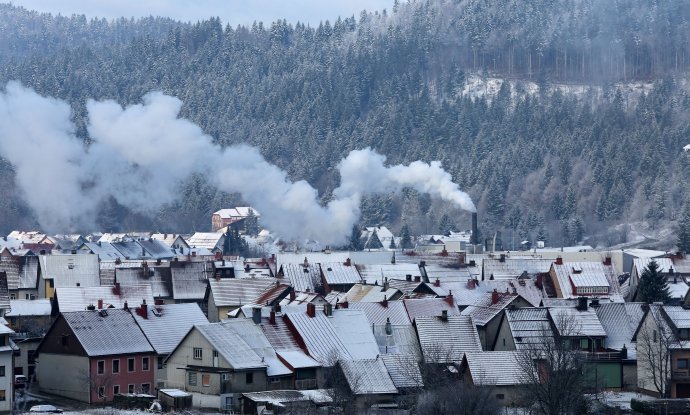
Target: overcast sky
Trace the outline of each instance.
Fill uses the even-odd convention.
[[[120,17],[166,16],[178,20],[195,22],[199,20],[214,16],[220,17],[224,23],[249,25],[254,21],[269,22],[284,18],[293,23],[297,21],[308,22],[313,26],[324,20],[334,21],[338,16],[347,17],[354,15],[358,17],[360,12],[365,9],[369,11],[391,9],[394,0],[12,0],[11,3],[30,9],[43,12],[60,13],[64,15],[84,14],[88,17],[104,17],[110,19]]]

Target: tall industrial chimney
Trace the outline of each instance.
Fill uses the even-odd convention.
[[[472,245],[478,245],[478,234],[477,217],[477,213],[473,211],[472,216],[472,228],[471,239],[470,241]]]

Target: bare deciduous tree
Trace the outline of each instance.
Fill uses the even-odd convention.
[[[643,322],[637,334],[637,358],[639,369],[639,383],[642,388],[656,391],[660,397],[665,398],[670,396],[671,375],[672,369],[671,356],[672,348],[678,341],[672,329],[661,319],[657,319],[650,316],[643,321]]]

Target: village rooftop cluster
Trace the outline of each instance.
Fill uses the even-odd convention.
[[[259,406],[275,410],[297,405],[338,406],[345,395],[356,409],[404,405],[405,399],[425,389],[431,366],[472,386],[491,387],[492,395],[504,405],[520,405],[520,390],[529,380],[524,371],[524,350],[563,338],[596,369],[597,378],[588,384],[593,393],[605,390],[638,391],[654,396],[690,397],[690,300],[687,279],[690,275],[690,259],[683,254],[634,249],[598,252],[588,247],[531,250],[520,252],[483,252],[472,244],[471,234],[420,237],[414,249],[383,248],[360,251],[277,252],[254,259],[225,255],[223,232],[197,233],[190,236],[144,233],[52,236],[34,232],[11,232],[0,244],[0,411],[13,409],[14,375],[26,375],[32,390],[98,405],[133,397],[156,397],[168,408],[192,407],[255,413]],[[642,273],[653,261],[669,286],[669,300],[664,303],[637,302]],[[669,367],[665,372],[651,367],[641,346],[647,333],[666,338]],[[384,227],[365,230],[363,237],[394,238]],[[233,219],[228,219],[213,226],[221,230]]]

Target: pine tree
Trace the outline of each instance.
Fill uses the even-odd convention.
[[[259,232],[259,228],[258,219],[251,207],[248,212],[248,216],[244,220],[245,229],[244,230],[246,234],[252,236],[256,236]]]
[[[450,217],[446,214],[444,214],[441,219],[440,221],[439,228],[439,232],[444,235],[449,236],[451,231],[455,229],[455,225]]]
[[[404,249],[410,249],[413,247],[410,233],[409,229],[407,225],[403,225],[403,226],[400,233],[401,237],[401,248]]]
[[[679,219],[679,226],[677,244],[678,250],[686,253],[690,253],[690,202],[686,206],[682,215]]]
[[[395,237],[392,237],[388,248],[392,250],[396,250],[397,248],[395,241]]]
[[[366,249],[379,249],[383,248],[383,245],[378,237],[376,229],[375,228],[372,234],[367,241],[364,247]]]
[[[358,226],[353,224],[352,231],[350,236],[350,240],[349,249],[355,251],[360,251],[363,249],[363,245],[361,239],[361,232]]]
[[[641,274],[638,289],[638,299],[649,304],[655,302],[667,302],[670,298],[670,294],[666,277],[662,274],[656,261],[652,260]]]

